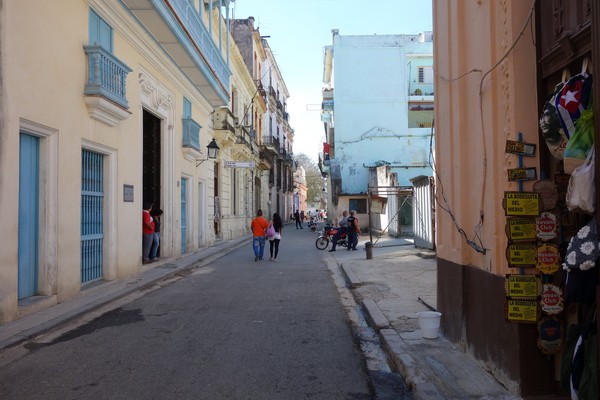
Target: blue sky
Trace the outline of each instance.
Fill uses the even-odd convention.
[[[241,20],[252,15],[255,19],[255,26],[259,28],[261,35],[268,36],[269,45],[273,51],[289,92],[288,108],[291,126],[295,129],[294,154],[303,153],[315,160],[325,138],[323,125],[320,119],[320,110],[323,69],[323,47],[332,44],[331,29],[339,29],[340,35],[403,34],[414,34],[432,29],[432,15],[431,0],[259,0],[234,0],[234,17]]]

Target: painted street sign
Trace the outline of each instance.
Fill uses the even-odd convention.
[[[562,312],[564,308],[564,304],[562,291],[557,285],[551,284],[542,284],[542,291],[540,300],[540,304],[543,312],[550,315],[554,315],[558,314]]]
[[[509,266],[514,268],[523,267],[531,267],[536,266],[536,260],[537,246],[536,244],[522,243],[514,243],[507,246],[506,254]]]
[[[225,168],[255,168],[255,162],[251,161],[224,161],[224,164],[223,164]]]
[[[540,195],[538,193],[530,192],[504,192],[503,206],[507,216],[539,216],[541,209]]]
[[[531,217],[513,217],[507,219],[506,231],[508,239],[511,241],[536,241],[536,226],[535,219]]]
[[[516,275],[506,275],[505,284],[505,288],[506,296],[510,298],[522,298],[535,299],[539,296],[540,290],[540,279],[535,275]]]
[[[551,244],[543,244],[537,248],[537,269],[544,274],[550,275],[558,271],[560,267],[560,259],[559,250],[558,246]]]
[[[541,240],[546,241],[555,239],[558,235],[558,230],[557,217],[554,213],[550,212],[542,212],[540,216],[535,220],[536,232],[536,236]]]
[[[538,324],[538,347],[543,354],[556,354],[562,351],[564,340],[564,327],[563,322],[556,318],[552,317],[544,317]]]
[[[536,146],[535,144],[530,144],[522,142],[507,140],[506,145],[505,152],[511,154],[531,157],[535,156],[535,152]]]
[[[520,181],[533,180],[537,179],[537,175],[536,168],[532,167],[533,168],[522,168],[508,169],[507,174],[508,172],[508,181],[513,182]]]
[[[537,300],[529,300],[507,299],[505,305],[506,319],[510,322],[537,323],[538,318],[538,304]]]

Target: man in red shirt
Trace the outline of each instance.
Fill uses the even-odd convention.
[[[151,262],[149,258],[149,254],[152,246],[154,233],[154,222],[150,212],[153,206],[153,203],[147,202],[144,203],[142,217],[143,215],[142,229],[143,233],[142,248],[143,264],[147,264]]]
[[[261,209],[259,209],[256,217],[252,220],[251,227],[250,227],[253,233],[253,248],[255,255],[255,261],[263,260],[265,243],[266,231],[268,227],[268,222],[262,217],[263,213]]]

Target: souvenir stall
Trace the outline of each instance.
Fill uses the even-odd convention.
[[[504,195],[509,242],[507,253],[510,265],[521,269],[520,273],[507,277],[507,319],[516,322],[535,322],[537,326],[539,351],[553,357],[562,392],[574,398],[587,399],[600,399],[598,384],[598,320],[597,315],[600,245],[597,199],[598,141],[600,118],[595,118],[600,108],[600,87],[594,80],[594,70],[600,67],[600,33],[593,29],[594,22],[600,21],[600,7],[591,5],[589,0],[570,1],[537,1],[536,31],[538,70],[539,132],[539,176],[524,168],[511,172],[515,180],[535,179],[532,192],[515,192]],[[519,157],[529,157],[536,149],[527,148],[527,143],[507,144],[506,152]],[[536,267],[535,274],[528,273],[525,268]]]

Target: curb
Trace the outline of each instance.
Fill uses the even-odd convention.
[[[444,400],[445,398],[439,391],[436,386],[429,381],[419,370],[416,363],[412,357],[403,350],[404,342],[394,329],[382,329],[379,333],[380,339],[386,352],[390,358],[394,366],[411,389],[415,400]]]
[[[362,283],[354,273],[349,267],[345,267],[343,264],[339,264],[341,268],[341,269],[345,276],[349,286],[349,288],[354,289],[360,286]]]
[[[362,302],[363,309],[364,309],[367,320],[370,326],[374,328],[376,332],[378,332],[383,329],[392,327],[391,325],[381,310],[376,303],[376,302],[370,299],[364,299]]]

